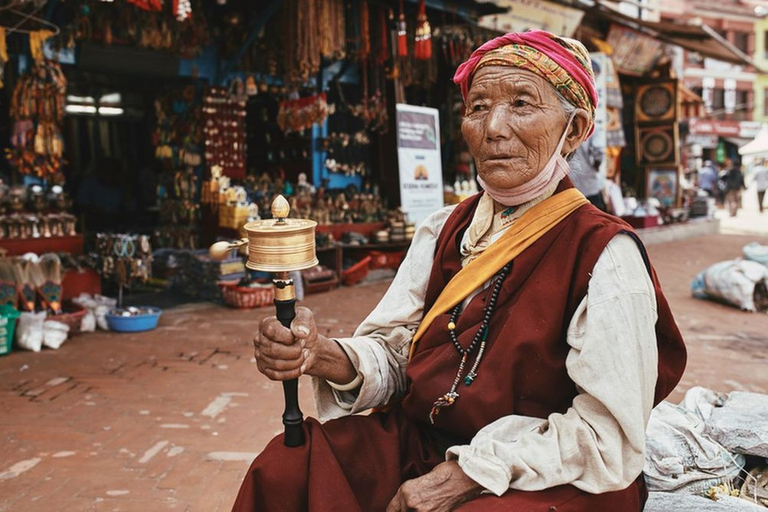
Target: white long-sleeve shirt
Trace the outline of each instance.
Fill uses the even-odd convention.
[[[601,493],[624,489],[638,477],[644,465],[645,429],[653,405],[658,359],[655,331],[657,317],[655,292],[638,247],[628,235],[618,235],[607,244],[593,269],[586,296],[574,313],[567,332],[567,342],[571,348],[566,360],[567,371],[579,393],[565,414],[555,413],[544,419],[512,415],[503,417],[480,430],[468,445],[452,446],[446,453],[446,459],[456,459],[465,473],[494,494],[501,495],[509,489],[534,491],[569,483],[589,493]],[[439,233],[453,207],[447,207],[433,214],[419,226],[406,257],[386,294],[350,338],[337,339],[364,381],[355,393],[336,391],[321,379],[313,379],[319,418],[326,420],[364,411],[403,396],[406,391],[405,370],[412,338],[424,314],[424,300]]]

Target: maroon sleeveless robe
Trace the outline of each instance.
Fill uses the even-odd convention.
[[[628,233],[640,243],[629,226],[587,204],[561,222],[516,258],[502,287],[490,324],[486,352],[472,386],[459,385],[460,399],[440,413],[433,428],[429,423],[429,412],[435,400],[448,391],[456,375],[460,358],[447,333],[448,313],[439,316],[425,332],[407,369],[409,388],[404,400],[385,413],[347,417],[321,424],[310,418],[304,423],[308,442],[300,448],[285,448],[279,435],[255,460],[245,478],[233,511],[382,511],[404,481],[423,475],[444,460],[444,450],[449,444],[468,443],[478,430],[499,418],[512,414],[541,418],[567,410],[578,391],[566,372],[565,360],[570,348],[566,341],[566,331],[576,308],[586,295],[591,270],[608,242],[618,233]],[[597,495],[588,494],[568,484],[538,492],[508,491],[502,496],[484,495],[457,509],[464,511],[533,511],[588,512],[642,511],[647,495],[642,474],[625,490]],[[425,301],[426,312],[447,283],[460,268],[459,243],[472,218],[480,196],[476,196],[460,204],[448,218],[439,237]],[[659,318],[656,325],[659,360],[655,402],[665,399],[682,376],[686,358],[683,342],[652,267],[648,266],[656,289]],[[489,288],[473,298],[459,317],[456,330],[460,342],[466,347],[480,326]],[[572,186],[566,178],[557,191]]]

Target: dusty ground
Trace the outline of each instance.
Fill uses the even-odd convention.
[[[167,311],[157,331],[139,335],[101,333],[73,338],[58,351],[17,352],[0,359],[0,422],[3,442],[0,446],[0,511],[159,511],[168,510],[212,512],[228,510],[251,458],[281,429],[282,395],[279,386],[260,376],[251,362],[250,335],[267,310],[234,311],[203,303]],[[690,298],[689,287],[694,274],[712,263],[737,256],[744,244],[754,239],[768,244],[768,237],[717,235],[650,247],[650,252],[689,347],[690,363],[674,399],[692,385],[703,385],[723,392],[739,389],[768,392],[768,372],[763,371],[768,345],[768,317]],[[330,336],[347,334],[381,296],[388,283],[378,283],[311,296],[304,302],[315,310],[321,326]],[[302,404],[306,414],[313,414],[308,383],[302,380]]]

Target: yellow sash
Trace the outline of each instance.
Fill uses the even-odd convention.
[[[581,192],[573,188],[556,194],[536,205],[526,212],[494,243],[454,276],[445,287],[420,324],[414,337],[410,350],[409,360],[413,355],[419,340],[437,316],[446,312],[464,300],[468,295],[481,286],[507,264],[581,206],[589,202]]]

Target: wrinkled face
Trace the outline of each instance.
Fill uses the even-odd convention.
[[[462,124],[462,133],[475,160],[479,175],[491,186],[498,189],[512,189],[529,181],[543,169],[554,152],[565,129],[568,119],[553,87],[542,78],[531,72],[517,68],[500,66],[490,66],[481,69],[475,74],[467,98],[467,109]],[[579,110],[566,139],[562,152],[566,154],[576,149],[586,134],[587,112]]]

